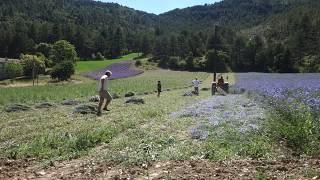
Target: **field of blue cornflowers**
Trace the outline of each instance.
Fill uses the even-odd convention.
[[[254,98],[264,106],[270,110],[270,114],[267,125],[270,136],[291,150],[298,155],[304,154],[311,155],[318,155],[320,152],[319,148],[320,132],[320,74],[274,74],[252,73],[240,73],[235,77],[237,78],[236,89],[247,92],[245,93]]]

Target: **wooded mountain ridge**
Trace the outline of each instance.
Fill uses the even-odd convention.
[[[316,46],[310,44],[319,44],[318,34],[319,14],[319,0],[224,0],[217,3],[191,7],[183,9],[178,9],[157,15],[139,11],[113,3],[106,3],[89,0],[1,0],[0,5],[0,57],[18,58],[20,54],[33,52],[36,45],[40,43],[53,43],[61,39],[67,40],[76,46],[78,54],[81,58],[90,58],[94,54],[99,53],[106,57],[116,57],[131,51],[137,51],[156,54],[163,53],[170,50],[156,49],[170,41],[168,48],[170,43],[181,43],[176,45],[178,49],[187,49],[178,53],[172,53],[167,56],[181,56],[182,60],[190,52],[196,57],[204,56],[213,46],[208,45],[213,35],[221,35],[219,45],[224,47],[220,49],[226,52],[232,62],[231,49],[238,37],[244,37],[248,41],[253,38],[252,34],[246,34],[242,32],[260,27],[258,32],[252,33],[259,36],[265,44],[264,48],[270,47],[270,43],[280,42],[284,46],[289,48],[292,54],[300,58],[294,57],[295,61],[300,61],[307,55],[317,59],[318,54]],[[297,43],[299,38],[305,48],[299,48]],[[185,42],[179,42],[179,36],[185,38]],[[217,27],[224,30],[217,33]],[[300,19],[307,20],[307,25]],[[305,32],[313,32],[307,36]],[[195,43],[197,47],[191,42],[197,40]]]

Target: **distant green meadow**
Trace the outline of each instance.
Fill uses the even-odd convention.
[[[87,61],[79,61],[76,63],[75,70],[76,74],[79,74],[96,70],[103,68],[104,68],[109,65],[114,63],[123,62],[121,61],[131,60],[139,56],[139,53],[132,53],[125,56],[123,56],[120,58],[115,59],[97,60],[91,61],[93,60]]]

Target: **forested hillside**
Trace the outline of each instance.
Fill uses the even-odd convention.
[[[197,6],[184,9],[178,9],[159,15],[150,14],[111,3],[104,3],[91,0],[1,0],[0,5],[0,57],[18,58],[21,53],[34,53],[36,44],[43,43],[52,43],[63,38],[75,45],[78,55],[82,58],[96,57],[97,54],[107,57],[116,57],[131,51],[139,51],[153,56],[153,60],[161,66],[176,69],[219,71],[253,71],[276,72],[310,72],[319,71],[319,14],[319,0],[225,0],[211,5]],[[248,30],[252,33],[242,33]]]
[[[229,27],[237,30],[245,28],[249,28],[260,24],[265,21],[268,17],[291,9],[306,1],[307,0],[293,0],[289,1],[279,0],[225,0],[211,5],[207,4],[203,6],[196,6],[188,8],[182,9],[178,9],[165,13],[160,16],[162,21],[172,30],[191,29],[195,30],[212,28],[214,24],[217,25]]]
[[[288,65],[295,65],[296,70],[302,72],[311,72],[320,71],[320,2],[314,2],[297,8],[291,11],[275,16],[270,20],[266,26],[268,27],[264,34],[267,39],[270,47],[276,45],[276,47],[280,45],[284,48],[287,48],[290,52],[291,57]]]
[[[136,51],[135,47],[140,34],[152,32],[156,16],[124,7],[117,4],[96,2],[91,0],[1,0],[0,5],[0,57],[19,57],[20,53],[31,51],[35,44],[42,42],[52,43],[60,39],[68,40],[76,46],[78,53],[81,57],[91,57],[92,53],[100,52],[106,56],[117,56],[123,53],[122,51],[132,50]]]

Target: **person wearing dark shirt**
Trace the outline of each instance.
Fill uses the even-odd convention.
[[[160,97],[160,94],[162,90],[161,83],[161,81],[158,81],[157,88],[158,95],[156,96]]]
[[[218,85],[221,89],[223,87],[224,83],[224,79],[222,75],[221,76],[218,80]]]

